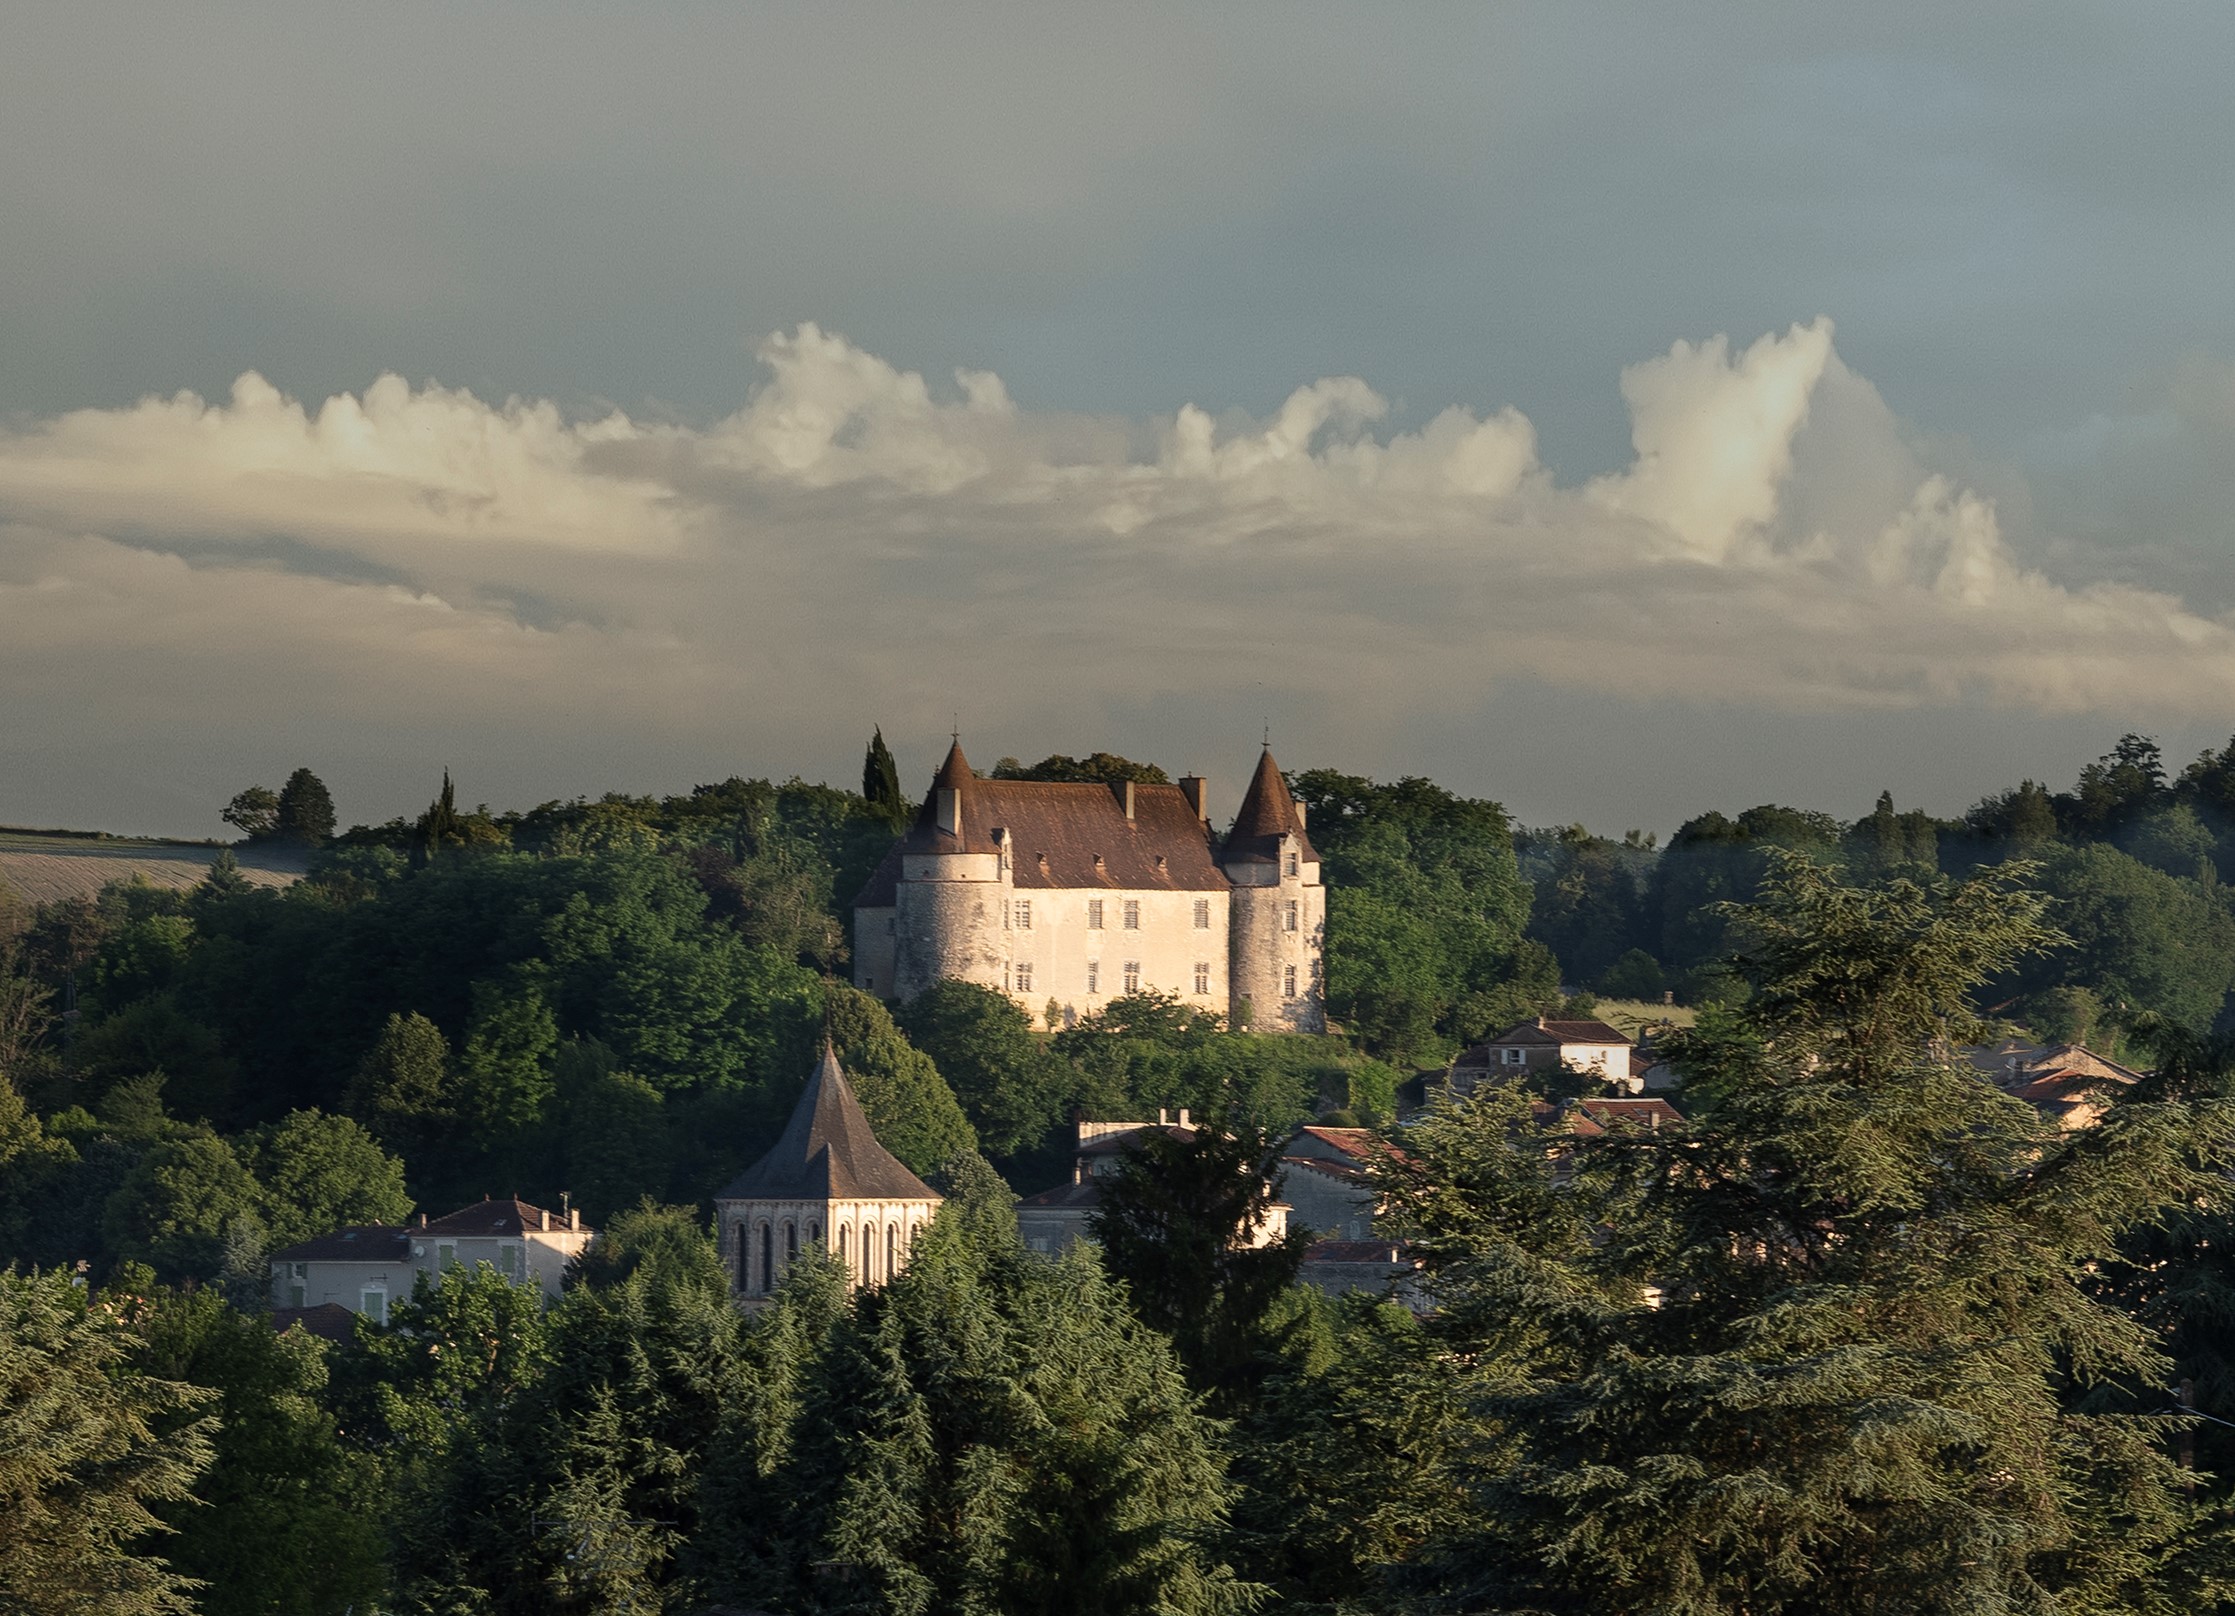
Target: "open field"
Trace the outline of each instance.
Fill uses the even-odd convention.
[[[1641,1001],[1600,999],[1594,1013],[1597,1017],[1620,1030],[1634,1034],[1640,1026],[1669,1021],[1683,1028],[1694,1024],[1698,1012],[1691,1007],[1666,1005]]]
[[[92,897],[111,881],[129,881],[137,877],[160,887],[183,888],[198,884],[221,849],[207,845],[132,838],[87,837],[0,829],[0,884],[26,903],[37,904],[70,897]],[[307,855],[292,849],[237,848],[235,854],[245,877],[253,884],[276,887],[288,885],[306,872]]]

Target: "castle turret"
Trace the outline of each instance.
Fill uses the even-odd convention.
[[[1220,856],[1221,867],[1233,885],[1229,981],[1236,1011],[1247,1001],[1250,1024],[1261,1031],[1324,1032],[1323,971],[1325,896],[1319,857],[1306,836],[1304,816],[1268,748],[1264,751]]]
[[[984,794],[956,739],[937,773],[911,830],[902,842],[892,918],[888,996],[905,1000],[944,978],[1006,984],[1009,969],[1007,923],[1014,850],[1007,828],[988,822]]]

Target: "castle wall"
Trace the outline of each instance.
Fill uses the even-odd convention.
[[[1049,1000],[1056,1001],[1058,1026],[1095,1013],[1129,991],[1171,993],[1184,1004],[1224,1016],[1229,1013],[1230,905],[1225,891],[1040,889],[1013,892],[1008,933],[1009,979],[999,985],[1034,1018],[1035,1025],[1044,1025]],[[1018,925],[1020,904],[1030,904],[1030,926]],[[1137,926],[1126,926],[1127,905],[1137,905]],[[1091,905],[1101,905],[1101,926],[1094,927]]]

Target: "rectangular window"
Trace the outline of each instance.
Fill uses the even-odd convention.
[[[1521,1049],[1509,1047],[1500,1051],[1502,1062],[1509,1065],[1519,1065],[1523,1063],[1524,1053]]]
[[[1206,962],[1198,962],[1194,969],[1194,992],[1200,996],[1210,993],[1210,965]]]
[[[1285,903],[1284,916],[1284,931],[1293,932],[1298,931],[1299,913],[1299,907],[1297,901],[1291,899]]]
[[[1127,961],[1124,967],[1124,985],[1126,993],[1130,994],[1138,992],[1140,988],[1140,966],[1138,961]]]
[[[1032,990],[1033,980],[1033,966],[1027,962],[1020,962],[1015,967],[1015,992],[1028,993]]]
[[[1104,928],[1104,904],[1102,899],[1090,899],[1087,905],[1087,929],[1099,930]]]
[[[499,1246],[498,1257],[498,1271],[507,1279],[517,1282],[522,1278],[523,1258],[524,1254],[521,1247],[507,1243]]]
[[[377,1324],[385,1325],[387,1321],[387,1294],[384,1288],[366,1288],[361,1294],[359,1313],[371,1319]]]
[[[1086,986],[1085,991],[1089,994],[1099,994],[1099,960],[1089,960],[1086,967]]]
[[[1292,852],[1286,855],[1286,876],[1295,877],[1300,874],[1300,855]]]
[[[439,1275],[458,1265],[456,1242],[438,1242],[436,1249],[436,1270]]]
[[[1194,925],[1196,929],[1207,930],[1211,924],[1209,899],[1197,899],[1194,903]]]
[[[1284,998],[1293,999],[1297,996],[1297,968],[1291,965],[1284,968],[1283,987]]]
[[[1125,900],[1123,906],[1123,929],[1139,930],[1140,903],[1136,900]]]
[[[306,1305],[307,1291],[305,1284],[298,1282],[291,1282],[288,1289],[289,1301],[287,1305],[299,1308]]]
[[[1018,930],[1032,930],[1032,905],[1030,900],[1017,900],[1015,904],[1015,925]]]

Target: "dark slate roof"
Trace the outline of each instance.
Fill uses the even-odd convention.
[[[300,1327],[312,1335],[331,1342],[346,1344],[353,1339],[357,1315],[340,1303],[327,1302],[313,1306],[297,1308],[287,1307],[274,1308],[271,1321],[276,1332],[283,1333],[293,1327]]]
[[[809,1079],[782,1135],[769,1151],[721,1192],[719,1201],[859,1199],[934,1201],[942,1199],[881,1145],[846,1080],[833,1049],[827,1042],[821,1060]]]
[[[1283,776],[1267,747],[1263,752],[1221,854],[1221,863],[1277,861],[1281,837],[1294,835],[1301,845],[1301,857],[1307,862],[1318,862],[1318,856],[1305,834],[1304,824]]]
[[[1016,890],[1061,889],[1224,891],[1232,885],[1213,860],[1209,831],[1180,787],[1170,784],[1133,784],[1134,816],[1125,817],[1125,784],[978,779],[971,774],[958,744],[952,748],[910,829],[897,841],[853,901],[856,908],[892,907],[904,855],[996,852],[995,830],[1004,832],[1012,857],[1012,880]],[[945,788],[959,793],[959,834],[940,829],[936,797]]]
[[[512,1237],[524,1233],[567,1232],[565,1214],[548,1211],[512,1197],[496,1200],[486,1199],[423,1225],[420,1233],[450,1237]]]
[[[1605,1022],[1594,1019],[1565,1020],[1541,1018],[1519,1022],[1467,1053],[1471,1056],[1478,1050],[1493,1046],[1581,1044],[1630,1045],[1634,1042],[1625,1034]],[[1462,1055],[1459,1064],[1479,1064]]]
[[[1077,1182],[1063,1184],[1031,1196],[1020,1198],[1017,1203],[1018,1209],[1091,1209],[1100,1205],[1101,1187],[1098,1181],[1090,1177]]]
[[[1402,1242],[1387,1240],[1329,1240],[1316,1241],[1307,1247],[1303,1261],[1308,1264],[1337,1263],[1377,1263],[1393,1265],[1417,1264],[1409,1256]]]
[[[375,1225],[350,1227],[297,1243],[272,1253],[270,1261],[347,1261],[373,1263],[404,1262],[410,1260],[411,1232],[406,1229]]]

